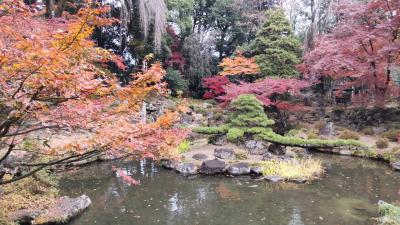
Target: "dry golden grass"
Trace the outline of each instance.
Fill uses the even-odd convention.
[[[260,164],[263,168],[263,176],[270,176],[275,175],[280,176],[286,179],[296,179],[300,178],[310,180],[316,178],[316,175],[323,173],[324,169],[320,160],[312,159],[302,159],[298,160],[283,161],[279,160],[273,160],[261,162]]]

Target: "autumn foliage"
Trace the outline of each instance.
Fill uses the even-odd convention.
[[[350,3],[346,2],[338,7],[339,23],[331,33],[320,36],[317,40],[316,45],[314,50],[305,55],[304,61],[299,67],[302,72],[311,80],[318,82],[321,77],[329,77],[336,81],[339,85],[336,95],[340,95],[346,90],[351,90],[354,96],[352,101],[362,103],[372,103],[376,105],[382,105],[391,96],[399,96],[398,86],[393,81],[393,77],[396,70],[400,65],[400,59],[399,55],[400,49],[400,14],[398,10],[400,9],[400,1],[386,0],[375,0],[367,3],[361,2]]]
[[[289,110],[300,109],[302,106],[299,104],[292,103],[285,98],[284,98],[286,94],[300,98],[302,97],[301,89],[302,90],[310,85],[307,82],[296,79],[279,79],[265,78],[264,80],[258,81],[254,83],[248,83],[242,82],[239,84],[231,84],[226,87],[226,95],[220,97],[218,98],[226,104],[229,104],[232,100],[243,94],[254,94],[258,100],[262,102],[264,106],[269,107],[275,107],[280,110]]]
[[[169,126],[171,122],[141,123],[139,111],[143,101],[148,95],[159,95],[165,93],[165,84],[161,82],[166,72],[159,63],[153,64],[148,70],[132,75],[132,82],[122,88],[115,76],[107,71],[103,64],[108,61],[114,61],[120,68],[125,69],[121,59],[104,49],[98,48],[90,38],[96,26],[108,25],[117,21],[102,18],[102,16],[109,8],[95,7],[90,1],[75,14],[66,14],[64,18],[46,20],[33,13],[22,1],[12,0],[5,0],[0,5],[0,139],[6,149],[6,154],[0,158],[0,166],[12,152],[23,147],[21,143],[28,138],[30,133],[46,129],[60,129],[72,131],[85,129],[94,134],[86,140],[55,147],[46,144],[34,150],[34,155],[47,155],[48,162],[30,165],[27,174],[8,180],[2,180],[4,173],[0,173],[0,184],[24,178],[47,166],[75,161],[100,151],[116,155],[130,153],[144,154],[150,152],[156,156],[164,155],[176,147],[188,132]]]
[[[204,93],[203,98],[206,99],[213,99],[219,96],[226,94],[225,87],[226,85],[231,83],[227,77],[223,76],[215,76],[211,77],[203,78],[203,86],[208,90]]]
[[[260,69],[256,62],[254,58],[248,58],[244,57],[239,51],[238,55],[232,58],[224,58],[220,64],[219,65],[222,69],[222,71],[217,75],[224,76],[245,75],[255,75],[260,73]]]

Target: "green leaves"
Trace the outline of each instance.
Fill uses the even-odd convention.
[[[299,58],[300,52],[300,41],[294,36],[289,23],[282,10],[278,9],[267,11],[267,17],[266,21],[257,34],[255,40],[252,44],[252,55],[254,55],[263,75],[268,76],[273,76],[286,77],[299,75],[294,66],[300,62]]]

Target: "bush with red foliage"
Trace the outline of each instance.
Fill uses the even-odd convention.
[[[206,99],[214,99],[225,94],[226,94],[225,87],[226,85],[231,84],[231,83],[227,77],[223,76],[215,76],[211,77],[203,78],[203,86],[208,90],[204,93],[203,98]]]
[[[224,105],[226,105],[238,96],[244,94],[253,94],[267,107],[273,107],[279,110],[299,110],[304,107],[302,104],[293,103],[287,100],[284,96],[289,94],[298,98],[302,96],[301,90],[310,86],[308,82],[296,79],[278,79],[266,78],[266,79],[253,83],[248,83],[242,82],[239,84],[230,84],[225,87],[225,95],[218,97],[218,99],[224,102]]]

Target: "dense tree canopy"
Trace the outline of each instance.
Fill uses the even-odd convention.
[[[262,74],[266,76],[278,76],[280,77],[295,76],[299,73],[295,70],[295,65],[300,62],[299,58],[300,50],[300,44],[298,40],[294,35],[283,11],[279,9],[267,11],[266,17],[266,21],[257,33],[256,38],[250,48],[251,55],[254,56],[261,69]]]
[[[341,16],[338,25],[333,29],[332,33],[320,36],[318,39],[314,50],[305,55],[303,64],[299,67],[309,79],[318,80],[322,77],[328,77],[340,82],[336,95],[340,95],[346,90],[352,90],[355,95],[353,100],[362,103],[373,103],[377,105],[383,105],[386,99],[399,94],[398,87],[393,81],[393,76],[397,68],[400,64],[399,51],[400,53],[400,37],[399,39],[400,15],[398,12],[400,5],[398,1],[380,0],[367,3],[351,3],[343,4],[337,9]]]

